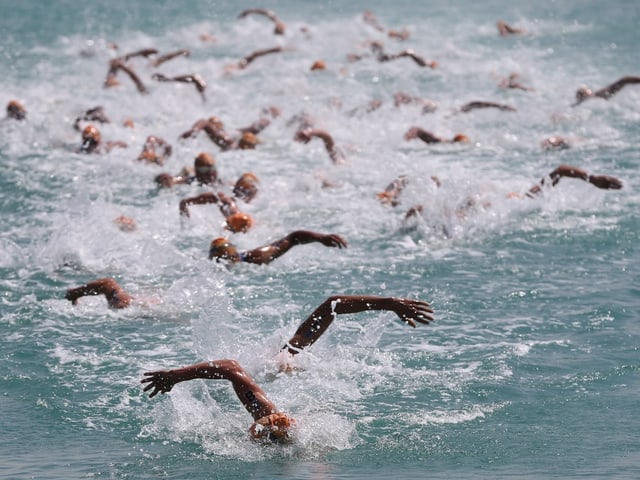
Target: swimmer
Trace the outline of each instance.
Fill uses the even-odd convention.
[[[252,217],[241,212],[232,198],[227,196],[220,192],[217,195],[212,192],[208,192],[196,196],[183,199],[180,201],[179,208],[180,214],[187,217],[190,217],[188,205],[199,205],[215,203],[219,203],[219,209],[226,219],[226,228],[235,233],[246,233],[253,225],[253,221]]]
[[[295,419],[279,411],[275,405],[266,395],[251,376],[234,360],[224,359],[204,362],[177,369],[145,372],[141,383],[147,384],[144,388],[144,392],[151,391],[148,398],[152,398],[159,393],[164,394],[171,391],[174,385],[178,383],[195,379],[221,379],[230,381],[238,398],[246,409],[253,416],[254,422],[249,429],[249,433],[254,440],[266,440],[278,443],[286,442],[291,440],[291,430],[295,423]]]
[[[96,107],[89,109],[75,119],[73,126],[74,129],[78,131],[82,131],[81,122],[85,121],[92,122],[96,122],[104,124],[106,123],[110,123],[110,120],[104,112],[104,108],[101,106],[96,106]]]
[[[444,139],[433,134],[419,127],[414,126],[407,131],[404,136],[405,140],[412,140],[417,138],[428,144],[441,143],[468,143],[470,142],[469,138],[465,135],[460,133],[456,134],[451,140]]]
[[[176,76],[172,77],[168,77],[160,73],[152,74],[152,79],[163,82],[175,82],[188,83],[193,84],[201,96],[203,102],[206,101],[206,97],[205,92],[207,85],[204,79],[200,75],[196,74],[189,74]]]
[[[185,169],[177,176],[173,176],[167,173],[163,173],[156,176],[155,181],[160,187],[170,188],[174,185],[179,184],[190,184],[197,180],[199,185],[211,185],[219,183],[218,174],[214,157],[210,153],[202,152],[195,157],[193,170]]]
[[[323,234],[311,231],[303,230],[297,230],[280,239],[273,242],[267,245],[243,252],[238,252],[235,246],[229,242],[228,238],[221,237],[214,239],[211,243],[209,251],[209,261],[215,258],[218,263],[222,260],[232,263],[237,263],[242,262],[256,264],[267,264],[283,255],[296,245],[302,245],[316,242],[328,247],[347,248],[347,243],[341,236],[334,234]]]
[[[394,106],[397,108],[403,105],[416,104],[422,106],[422,112],[423,114],[435,112],[438,107],[437,103],[429,99],[424,99],[420,97],[411,96],[403,92],[398,92],[394,94]]]
[[[326,150],[334,164],[344,163],[345,159],[344,153],[336,146],[332,136],[326,130],[311,128],[306,128],[302,129],[299,129],[294,136],[294,140],[305,144],[310,142],[313,137],[320,138],[323,142]]]
[[[178,57],[188,57],[192,54],[189,50],[181,49],[176,51],[170,52],[159,57],[151,63],[153,67],[158,67],[164,63]]]
[[[384,191],[376,194],[381,203],[390,205],[395,207],[400,204],[399,196],[407,185],[409,181],[408,177],[405,175],[401,175],[390,183],[385,189]]]
[[[497,28],[499,32],[500,36],[505,36],[523,34],[527,32],[522,29],[512,27],[500,19],[496,24]]]
[[[534,91],[534,89],[523,85],[516,80],[521,76],[517,73],[511,73],[508,78],[502,80],[499,84],[499,88],[512,89],[518,89],[524,91],[530,92]]]
[[[536,195],[542,193],[542,187],[546,184],[546,180],[551,180],[551,186],[556,186],[563,177],[570,178],[577,178],[587,182],[600,189],[621,189],[623,185],[622,181],[615,177],[603,175],[592,175],[580,168],[569,165],[561,165],[548,174],[548,176],[541,179],[539,183],[533,186],[526,194],[527,197],[532,198]]]
[[[101,153],[104,151],[108,153],[115,147],[126,148],[127,144],[121,141],[114,141],[102,142],[100,132],[94,125],[90,124],[82,130],[82,141],[81,145],[77,151],[79,153]]]
[[[286,25],[279,19],[273,11],[265,9],[259,8],[253,8],[251,9],[247,9],[243,11],[239,14],[238,18],[244,18],[251,14],[255,14],[265,16],[274,23],[274,34],[279,35],[284,35],[286,29]]]
[[[21,121],[26,119],[27,112],[25,108],[22,103],[16,100],[12,100],[7,103],[6,108],[6,118]]]
[[[280,412],[246,371],[235,360],[214,360],[176,369],[145,372],[141,383],[146,384],[143,392],[150,392],[148,397],[152,398],[158,394],[170,392],[175,384],[195,379],[225,379],[230,381],[239,399],[256,422],[249,429],[251,437],[256,440],[263,439],[279,442],[291,441],[290,431],[295,422],[293,418]],[[415,328],[417,323],[428,324],[433,320],[433,311],[427,302],[402,298],[367,295],[335,295],[328,298],[314,310],[310,316],[301,324],[294,334],[280,351],[291,358],[316,342],[332,323],[337,315],[356,313],[367,311],[392,311],[404,322]],[[282,371],[290,372],[296,370],[286,362],[280,365]]]
[[[134,83],[138,91],[143,94],[149,93],[148,91],[138,76],[133,70],[133,69],[125,64],[123,58],[118,57],[110,61],[108,74],[104,82],[104,87],[109,88],[120,84],[117,78],[117,73],[121,70],[127,74]]]
[[[235,149],[255,149],[260,142],[260,139],[255,134],[251,132],[251,128],[242,131],[240,137],[236,138],[225,131],[223,122],[217,117],[213,116],[207,119],[202,119],[195,122],[191,129],[181,134],[179,138],[184,139],[194,137],[199,131],[204,131],[212,142],[218,146],[223,151]],[[253,126],[259,128],[258,124]]]
[[[589,87],[582,87],[576,91],[576,102],[571,106],[576,106],[580,104],[584,101],[591,98],[601,98],[607,100],[609,99],[627,85],[636,84],[640,83],[640,76],[626,76],[605,87],[594,92]]]
[[[234,70],[241,70],[245,69],[248,65],[258,58],[264,56],[275,53],[279,53],[284,51],[284,48],[280,46],[270,47],[272,48],[260,49],[255,51],[243,58],[235,65],[229,65],[225,68],[227,72]]]
[[[474,109],[479,109],[494,108],[505,111],[510,111],[512,112],[517,110],[515,108],[508,105],[491,102],[481,101],[472,101],[460,107],[460,111],[465,113],[470,111]]]
[[[571,145],[570,141],[566,138],[558,136],[550,136],[542,141],[541,144],[542,149],[548,151],[557,150],[561,150],[570,149]]]
[[[163,165],[165,161],[172,155],[172,146],[163,139],[156,136],[148,136],[141,152],[137,159],[139,161],[147,163],[153,163],[159,165]]]
[[[386,62],[405,57],[409,57],[418,65],[422,67],[436,68],[439,64],[434,61],[429,62],[417,55],[413,49],[407,49],[395,54],[386,54],[383,49],[383,45],[379,42],[375,41],[370,43],[370,47],[377,60],[380,62]]]

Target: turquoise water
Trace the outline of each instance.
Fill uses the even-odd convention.
[[[639,356],[638,154],[640,87],[630,85],[608,101],[593,100],[571,109],[575,90],[582,84],[600,88],[625,75],[638,75],[640,6],[635,2],[421,2],[204,2],[118,2],[59,2],[45,10],[39,1],[1,2],[2,103],[17,98],[28,108],[27,122],[0,122],[1,207],[4,227],[0,238],[1,356],[5,367],[0,378],[0,475],[4,478],[342,478],[636,478],[640,475]],[[205,259],[210,240],[223,233],[221,214],[212,206],[194,207],[189,221],[178,217],[178,200],[205,190],[192,185],[157,192],[152,179],[163,170],[176,173],[202,150],[215,154],[221,177],[230,182],[249,169],[261,178],[259,197],[243,208],[257,220],[251,232],[232,237],[241,250],[256,247],[300,228],[341,234],[350,244],[344,251],[304,245],[266,266],[238,265],[230,269]],[[253,443],[245,432],[252,421],[226,382],[188,382],[150,401],[138,385],[144,371],[176,367],[214,358],[237,358],[281,409],[297,416],[299,427],[293,445],[264,447]],[[404,296],[431,301],[436,321],[413,330],[385,311],[341,316],[314,346],[295,360],[303,371],[293,375],[277,374],[275,354],[301,321],[327,296],[340,293]],[[156,83],[144,58],[131,61],[151,92],[140,96],[125,77],[120,88],[102,89],[112,42],[124,53],[150,46],[164,52],[186,47],[193,53],[157,69],[168,75],[200,73],[209,85],[205,104],[190,85]],[[262,134],[257,150],[220,152],[205,136],[179,141],[177,137],[199,118],[218,115],[230,129],[248,125],[270,104],[284,112]],[[522,192],[562,162],[623,179],[624,189],[604,191],[568,178],[534,200],[507,200],[507,192]],[[83,298],[75,308],[63,298],[67,288],[110,275],[135,296],[160,298],[153,306],[110,311],[102,297]],[[125,140],[130,147],[90,157],[73,153],[80,141],[71,124],[82,111],[101,104],[113,122],[100,128],[106,140]],[[348,162],[333,166],[319,139],[305,145],[292,141],[296,127],[286,121],[304,110],[333,135]],[[368,58],[349,64],[346,54],[367,52],[366,40],[380,39],[390,53],[407,47],[439,63],[437,70],[420,69],[407,58],[383,64]],[[163,168],[135,162],[147,134],[170,140],[175,151]],[[472,144],[431,146],[402,139],[413,124],[445,137],[464,132]],[[289,27],[286,36],[276,38],[264,17],[235,18],[246,7],[273,8]],[[374,196],[401,173],[410,177],[398,207],[382,206]],[[225,74],[225,67],[258,48],[288,46],[284,53],[256,60],[246,71]],[[394,107],[393,94],[400,91],[434,100],[439,110],[424,116],[416,106]],[[389,39],[361,21],[363,10],[371,9],[385,27],[410,30],[406,42]],[[472,99],[494,101],[518,107],[513,113],[489,110],[457,115],[454,110]],[[564,135],[574,142],[570,150],[544,153],[539,142],[551,135]],[[496,84],[513,71],[535,91],[501,90]],[[529,32],[526,36],[500,38],[494,24],[500,18]],[[112,220],[123,213],[136,219],[139,229],[128,234],[117,229]],[[453,212],[471,195],[479,205],[461,219]],[[424,214],[414,222],[403,221],[407,208],[424,204]],[[373,99],[383,100],[380,110],[349,114]],[[326,72],[308,71],[316,59],[326,60]],[[126,117],[135,120],[134,130],[121,126]],[[321,189],[321,178],[328,178],[336,187]],[[198,38],[204,32],[216,38],[211,44]]]

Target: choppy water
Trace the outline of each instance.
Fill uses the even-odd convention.
[[[177,2],[118,2],[60,2],[45,8],[37,1],[0,2],[3,60],[0,102],[18,99],[28,108],[28,121],[0,123],[1,205],[3,224],[0,249],[3,372],[0,378],[0,475],[6,478],[432,478],[546,478],[553,477],[636,478],[640,473],[639,369],[638,140],[640,133],[640,87],[629,86],[608,101],[593,100],[571,109],[575,89],[584,84],[600,88],[624,75],[639,74],[640,8],[636,2],[364,2]],[[259,197],[244,207],[257,221],[250,233],[233,236],[241,250],[256,247],[299,228],[343,234],[350,247],[338,251],[315,245],[298,247],[268,266],[239,265],[230,270],[205,258],[210,240],[224,232],[220,213],[212,206],[194,207],[189,221],[178,217],[178,200],[205,190],[190,185],[158,192],[152,178],[162,171],[177,172],[203,150],[215,154],[222,177],[230,182],[249,169],[261,178]],[[190,382],[150,401],[138,385],[144,371],[227,357],[240,361],[281,409],[295,414],[300,426],[295,443],[284,448],[255,445],[245,432],[251,421],[226,382]],[[409,329],[388,312],[341,316],[320,341],[296,360],[305,371],[292,376],[276,375],[274,355],[303,319],[328,296],[339,292],[405,296],[431,301],[437,318],[432,325]],[[113,41],[123,53],[151,46],[163,52],[185,47],[193,52],[158,69],[166,74],[200,73],[209,83],[206,104],[191,85],[157,83],[145,59],[131,61],[151,92],[141,96],[125,77],[120,88],[102,89]],[[270,104],[284,113],[262,133],[257,150],[220,152],[204,135],[180,142],[177,137],[199,118],[218,115],[230,129],[248,125]],[[63,299],[66,288],[111,275],[134,295],[160,297],[160,304],[112,312],[102,297],[83,298],[75,308]],[[569,178],[534,200],[507,200],[507,192],[522,192],[562,162],[623,179],[624,189],[606,192]],[[91,157],[74,153],[80,138],[71,125],[80,112],[101,104],[113,122],[100,128],[106,140],[125,140],[130,147]],[[332,165],[320,141],[296,144],[288,118],[305,111],[331,133],[348,158],[345,165]],[[419,68],[408,59],[381,64],[370,58],[349,64],[346,54],[367,52],[366,40],[381,39],[390,53],[408,47],[440,64],[436,70]],[[170,140],[175,152],[163,168],[135,162],[147,134]],[[472,139],[471,145],[428,145],[403,140],[404,131],[416,124],[446,138],[462,131]],[[287,24],[287,35],[277,38],[263,17],[235,18],[244,7],[272,7]],[[382,206],[374,195],[401,173],[410,179],[399,207]],[[225,76],[224,67],[258,48],[288,46],[284,53],[256,60],[248,69]],[[393,94],[400,91],[434,100],[439,110],[424,116],[416,106],[394,107]],[[371,9],[385,27],[410,30],[406,42],[391,40],[361,21],[364,9]],[[517,112],[481,111],[454,115],[454,110],[472,99],[515,105]],[[571,137],[575,146],[565,151],[543,152],[539,143],[550,134]],[[516,71],[533,92],[499,89],[499,80]],[[453,213],[470,195],[489,205],[461,219]],[[530,34],[501,39],[494,24],[500,17]],[[112,222],[121,213],[137,219],[137,232],[120,232]],[[404,223],[404,211],[420,202],[425,213],[414,225]],[[374,113],[361,110],[372,98],[384,102]],[[317,58],[327,62],[327,71],[308,71]],[[321,189],[321,177],[333,181],[335,188]],[[121,126],[126,117],[136,121],[134,130]],[[211,44],[199,39],[204,32],[216,38]]]

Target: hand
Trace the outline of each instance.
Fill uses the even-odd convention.
[[[72,305],[77,305],[78,298],[80,297],[76,288],[72,288],[74,289],[68,289],[64,298],[70,301],[71,301]]]
[[[621,189],[623,185],[621,181],[617,178],[609,176],[601,175],[590,175],[588,178],[589,183],[590,183],[598,188],[605,189]]]
[[[187,203],[185,200],[181,200],[179,204],[179,206],[180,214],[189,218],[190,216]]]
[[[328,247],[332,247],[345,248],[347,247],[347,242],[343,238],[338,235],[334,234],[329,234],[321,237],[319,240],[322,244]]]
[[[416,321],[423,324],[428,324],[434,320],[432,315],[433,311],[428,303],[423,301],[399,298],[393,299],[394,305],[390,310],[394,311],[399,317],[403,321],[407,323],[412,327],[416,328]]]
[[[172,371],[165,371],[144,372],[145,378],[141,379],[141,383],[149,383],[144,388],[144,392],[154,389],[149,395],[149,398],[152,398],[159,393],[163,394],[171,391],[176,382],[176,378]]]

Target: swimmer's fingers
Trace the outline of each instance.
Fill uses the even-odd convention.
[[[426,302],[416,300],[400,299],[396,311],[397,315],[404,321],[414,328],[417,326],[416,322],[423,324],[428,324],[435,319],[432,317],[433,311],[429,304]]]
[[[335,234],[326,235],[326,236],[322,239],[322,243],[326,246],[330,247],[347,248],[347,242],[343,238]]]

